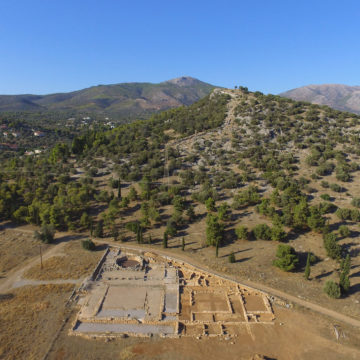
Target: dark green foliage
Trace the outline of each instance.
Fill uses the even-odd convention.
[[[99,220],[96,225],[95,229],[94,234],[95,237],[102,238],[103,236],[103,220]]]
[[[241,191],[236,195],[235,194],[232,206],[235,209],[240,209],[251,205],[255,205],[259,203],[260,201],[260,194],[259,196],[257,187],[253,186],[248,186],[250,187],[245,190]]]
[[[276,241],[285,241],[287,236],[286,232],[284,230],[281,225],[277,225],[271,228],[271,240]]]
[[[360,198],[353,198],[351,202],[351,205],[356,206],[354,207],[360,208]]]
[[[349,254],[348,253],[345,259],[346,260],[342,260],[340,268],[341,272],[340,273],[340,278],[339,283],[341,290],[342,293],[345,294],[349,291],[350,287],[350,280],[349,276],[351,267],[351,259]]]
[[[274,265],[282,270],[287,271],[291,271],[295,269],[297,264],[299,261],[298,257],[293,247],[292,247],[288,245],[280,244],[277,249],[276,255],[276,259],[273,262]]]
[[[86,250],[90,251],[94,251],[96,247],[94,243],[91,239],[87,239],[82,241],[82,247]]]
[[[247,227],[245,226],[240,225],[235,229],[235,233],[236,233],[238,239],[243,240],[248,240],[249,238],[249,232]]]
[[[323,291],[330,297],[336,299],[340,298],[341,294],[341,290],[339,284],[331,280],[326,281]]]
[[[326,201],[331,201],[331,199],[330,195],[325,193],[325,194],[320,195],[321,198]]]
[[[311,253],[309,252],[308,251],[306,265],[304,275],[304,276],[306,280],[309,280],[310,275],[311,271]]]
[[[337,243],[337,239],[336,234],[332,233],[328,233],[323,235],[323,240],[324,246],[328,256],[332,258],[333,259],[337,259],[341,257],[342,247],[338,244]]]
[[[209,213],[207,216],[206,223],[206,237],[207,245],[216,246],[217,244],[221,244],[223,237],[224,230],[224,226],[219,220],[217,216]]]
[[[341,225],[339,228],[339,232],[342,237],[348,237],[351,233],[349,228],[345,225]]]
[[[166,231],[165,231],[163,235],[163,248],[167,248],[168,246],[168,235]]]
[[[264,224],[259,224],[255,226],[252,231],[254,235],[255,239],[259,240],[270,240],[272,234],[271,229],[268,225]]]
[[[135,221],[136,222],[130,222],[125,225],[125,228],[130,231],[131,231],[135,234],[137,234],[138,233],[141,226],[139,222]]]
[[[212,212],[216,210],[215,203],[214,199],[210,197],[205,201],[205,205],[207,210]]]
[[[45,224],[45,225],[42,226],[40,232],[36,231],[34,233],[34,237],[37,239],[42,241],[43,242],[48,244],[53,242],[54,240],[55,231],[54,226]]]
[[[229,256],[229,263],[235,263],[236,259],[235,261],[235,254],[232,252]]]

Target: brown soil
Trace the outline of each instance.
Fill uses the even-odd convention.
[[[84,250],[81,245],[80,241],[72,241],[64,246],[62,256],[54,256],[48,259],[43,262],[43,268],[42,270],[40,264],[35,265],[25,272],[23,276],[26,278],[40,280],[69,279],[78,279],[86,276],[92,271],[103,253],[102,251],[95,251],[93,252]]]
[[[30,286],[17,289],[7,294],[0,295],[0,358],[8,360],[35,359],[41,359],[48,347],[50,342],[62,323],[64,318],[64,305],[74,285],[42,285],[40,286]]]

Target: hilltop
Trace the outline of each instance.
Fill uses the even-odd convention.
[[[339,84],[325,84],[323,85],[310,85],[297,88],[281,93],[280,96],[290,98],[299,101],[305,101],[317,104],[327,105],[335,109],[360,114],[360,86],[350,86]]]
[[[120,119],[124,118],[131,119],[149,117],[152,113],[184,105],[189,105],[210,93],[214,86],[191,77],[181,77],[156,84],[150,83],[124,83],[109,85],[99,85],[76,91],[65,93],[60,93],[44,95],[0,95],[0,112],[29,111],[33,112],[60,111],[75,111],[83,113],[99,113],[109,115]]]

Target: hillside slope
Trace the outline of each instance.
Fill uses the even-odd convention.
[[[360,86],[350,86],[339,84],[325,84],[323,85],[310,85],[293,89],[280,94],[280,96],[290,98],[299,101],[305,101],[322,105],[327,105],[335,109],[360,114]]]
[[[0,111],[65,111],[74,110],[84,112],[91,112],[102,113],[122,118],[148,117],[152,113],[167,109],[185,105],[189,105],[210,93],[214,86],[190,77],[181,77],[156,84],[148,83],[124,83],[109,85],[100,85],[73,92],[44,95],[0,95]]]

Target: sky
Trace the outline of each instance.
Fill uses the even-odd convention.
[[[76,90],[99,84],[109,84],[125,82],[159,82],[181,76],[191,76],[212,84],[232,88],[236,85],[247,86],[250,90],[276,94],[290,89],[309,84],[340,83],[350,85],[360,85],[360,0],[259,0],[255,1],[165,0],[0,0],[0,94],[19,94],[24,93],[43,94]]]

